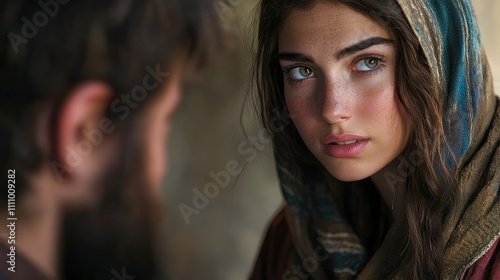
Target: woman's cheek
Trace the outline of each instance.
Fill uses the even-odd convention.
[[[371,83],[363,85],[363,88],[359,88],[359,92],[365,92],[359,96],[363,97],[358,100],[361,110],[356,110],[370,119],[378,119],[385,118],[390,115],[393,115],[396,109],[398,100],[396,94],[393,80],[386,75],[381,75],[378,79],[374,79]]]
[[[291,93],[285,94],[285,99],[288,110],[298,131],[302,134],[312,120],[312,117],[310,111],[310,100],[306,96],[295,93]]]

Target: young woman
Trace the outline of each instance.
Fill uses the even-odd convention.
[[[500,275],[500,205],[499,201],[500,171],[500,113],[494,93],[487,60],[483,52],[478,28],[470,1],[412,0],[342,0],[332,1],[294,0],[287,1],[261,0],[255,73],[262,122],[273,137],[276,161],[280,183],[287,205],[272,222],[251,279],[499,279]],[[272,111],[286,107],[294,122],[283,130],[273,130]]]

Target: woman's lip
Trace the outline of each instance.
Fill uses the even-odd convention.
[[[324,145],[329,145],[333,143],[343,143],[353,141],[358,141],[369,140],[366,137],[354,134],[344,134],[339,136],[331,135],[326,137],[322,139],[321,143]]]
[[[331,157],[338,158],[350,158],[355,157],[363,152],[366,148],[369,143],[369,139],[364,139],[362,140],[356,140],[354,143],[345,145],[329,144],[323,145],[326,154]],[[341,142],[349,142],[347,141],[338,141]]]

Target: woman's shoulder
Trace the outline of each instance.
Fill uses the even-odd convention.
[[[484,255],[469,268],[467,270],[463,279],[466,280],[496,279],[500,279],[500,239],[497,240],[485,255]]]
[[[289,261],[293,253],[294,248],[289,228],[285,214],[285,208],[282,208],[271,222],[267,232],[250,278],[251,280],[264,279],[281,279],[283,274],[285,273],[289,266]]]

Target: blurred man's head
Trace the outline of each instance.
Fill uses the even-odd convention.
[[[68,279],[112,279],[114,270],[120,272],[124,266],[128,274],[147,280],[159,274],[155,232],[158,219],[158,190],[167,164],[164,148],[169,129],[170,118],[180,99],[180,85],[186,72],[205,65],[213,50],[217,49],[216,39],[219,33],[210,0],[152,0],[96,1],[43,0],[39,1],[13,0],[0,2],[0,166],[3,174],[15,168],[17,217],[24,222],[18,226],[17,247],[42,271],[50,276]],[[44,261],[43,255],[51,247],[58,256],[50,262],[51,252]],[[7,205],[7,196],[1,194],[2,205]],[[5,215],[6,208],[0,210]]]

